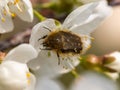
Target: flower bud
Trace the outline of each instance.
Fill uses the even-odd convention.
[[[106,67],[112,69],[118,72],[120,72],[120,52],[116,52],[118,51],[114,52],[110,54],[108,54],[105,62],[108,62],[103,65]]]

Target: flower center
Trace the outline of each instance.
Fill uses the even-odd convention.
[[[14,12],[18,10],[19,12],[23,12],[22,9],[22,7],[19,2],[21,1],[19,0],[12,0],[7,2],[6,3],[5,1],[3,5],[0,5],[0,18],[2,22],[5,22],[6,15],[8,18],[9,16],[14,17],[16,16],[16,12]]]
[[[15,10],[17,8],[21,13],[22,11],[22,10],[19,4],[19,1],[21,0],[13,0],[15,1],[10,1],[8,2],[8,6],[10,9],[11,5]],[[14,6],[15,7],[13,7],[13,6]]]
[[[30,84],[30,79],[31,75],[29,71],[28,73],[27,71],[26,76],[28,78],[27,83]]]

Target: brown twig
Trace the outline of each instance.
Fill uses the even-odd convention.
[[[16,34],[15,35],[8,38],[6,40],[0,41],[0,51],[4,51],[8,49],[16,46],[22,43],[28,43],[29,42],[29,38],[31,33],[31,29],[28,29],[22,32],[20,32]]]
[[[114,6],[120,5],[120,0],[107,0],[109,5]]]

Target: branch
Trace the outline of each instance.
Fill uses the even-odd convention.
[[[28,29],[22,32],[20,32],[16,34],[15,35],[10,37],[5,40],[0,41],[0,51],[6,51],[6,50],[16,46],[22,43],[28,43],[29,42],[29,38],[31,33],[31,29]]]

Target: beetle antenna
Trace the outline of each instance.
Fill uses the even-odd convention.
[[[38,39],[38,41],[47,37],[47,35],[44,35],[44,36]]]
[[[50,32],[53,31],[51,29],[45,26],[42,27],[44,28]]]

